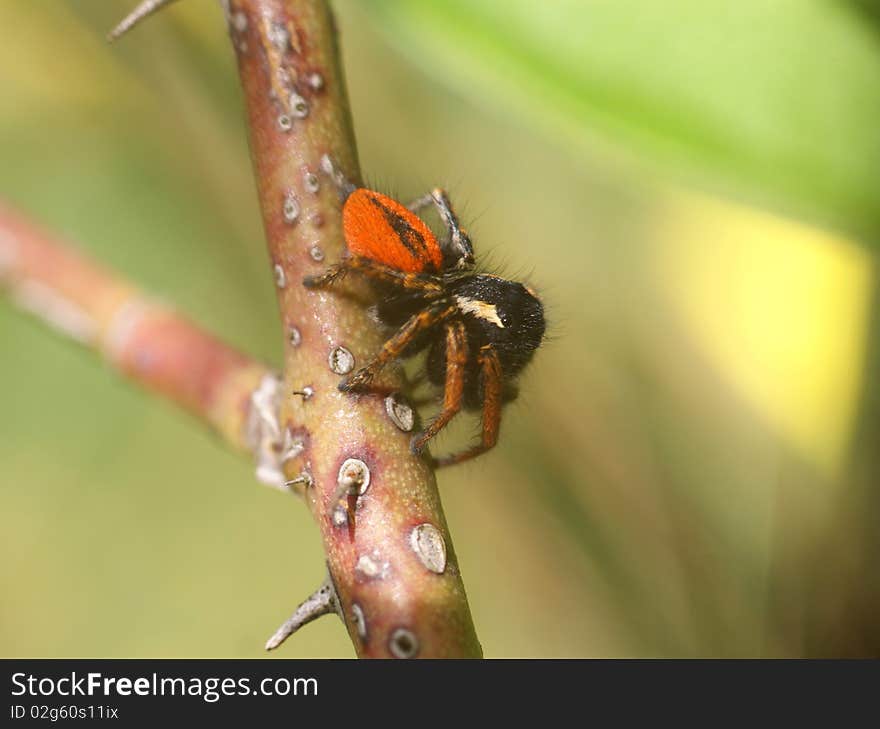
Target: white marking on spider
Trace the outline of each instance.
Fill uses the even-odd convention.
[[[492,323],[500,328],[506,328],[498,314],[496,305],[462,296],[455,296],[456,302],[459,308],[465,313],[469,313],[479,318]]]

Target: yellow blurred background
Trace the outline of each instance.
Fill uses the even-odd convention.
[[[535,109],[450,81],[428,48],[417,61],[397,44],[372,3],[340,0],[337,11],[362,168],[369,183],[409,199],[436,184],[448,187],[481,254],[543,292],[551,335],[523,380],[521,398],[507,409],[499,448],[474,463],[440,473],[440,486],[481,642],[487,656],[738,656],[875,655],[880,651],[880,582],[876,569],[878,397],[877,256],[864,226],[832,225],[793,206],[757,205],[764,197],[727,192],[725,184],[694,185],[656,159],[646,163],[608,130],[578,141],[558,120],[535,120]],[[170,406],[136,391],[88,353],[63,342],[0,299],[0,534],[0,656],[258,656],[267,636],[320,581],[324,570],[318,533],[301,503],[255,483],[252,467]],[[122,13],[121,2],[16,0],[0,4],[0,195],[246,351],[276,363],[280,352],[277,316],[250,167],[236,74],[220,10],[209,0],[181,1],[111,47],[103,39]],[[342,625],[329,617],[305,628],[278,653],[282,656],[352,656]],[[446,437],[466,439],[471,423]]]

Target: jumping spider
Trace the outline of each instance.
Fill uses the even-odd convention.
[[[430,440],[462,409],[482,409],[482,435],[480,443],[466,450],[434,460],[435,465],[457,464],[490,450],[497,442],[502,404],[517,397],[513,382],[541,343],[545,328],[542,302],[530,287],[492,275],[471,273],[474,263],[472,243],[459,223],[445,192],[437,188],[406,207],[388,196],[341,181],[336,176],[343,198],[343,229],[349,255],[322,274],[304,279],[308,288],[326,287],[349,272],[369,278],[380,296],[376,314],[382,323],[397,329],[373,360],[338,385],[341,391],[358,392],[369,390],[372,379],[387,362],[428,349],[426,375],[431,384],[445,386],[442,411],[411,442],[411,449],[419,454]],[[416,213],[433,203],[448,233],[441,243]]]

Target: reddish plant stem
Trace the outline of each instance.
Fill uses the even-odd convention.
[[[105,269],[0,203],[0,283],[13,302],[47,322],[62,333],[100,352],[115,369],[147,388],[167,398],[216,430],[235,448],[251,450],[246,429],[252,392],[269,372],[266,367],[211,336],[185,317],[144,296],[136,287]]]
[[[359,657],[477,657],[481,654],[433,474],[424,461],[410,454],[406,419],[392,418],[382,396],[354,396],[338,392],[341,375],[366,362],[381,346],[381,336],[362,303],[334,292],[311,292],[301,285],[304,275],[317,273],[344,253],[339,196],[327,171],[327,161],[353,182],[360,178],[333,22],[326,2],[315,0],[228,0],[229,31],[237,54],[249,124],[253,159],[286,343],[280,425],[286,440],[299,445],[282,465],[288,478],[307,473],[305,494],[322,536],[338,604]],[[394,390],[403,386],[400,373],[392,369],[382,383]],[[366,476],[370,480],[362,495],[348,495],[348,510],[336,508],[340,496],[363,488]]]

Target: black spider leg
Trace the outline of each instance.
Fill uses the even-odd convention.
[[[346,178],[343,172],[336,167],[329,155],[326,154],[321,157],[320,164],[322,171],[329,176],[337,190],[340,202],[344,204],[347,198],[359,187]]]
[[[435,188],[428,193],[410,203],[407,207],[415,213],[431,204],[435,206],[448,232],[448,237],[443,241],[444,257],[452,264],[446,267],[461,271],[474,265],[474,257],[472,244],[466,232],[462,229],[446,192],[440,188]]]

